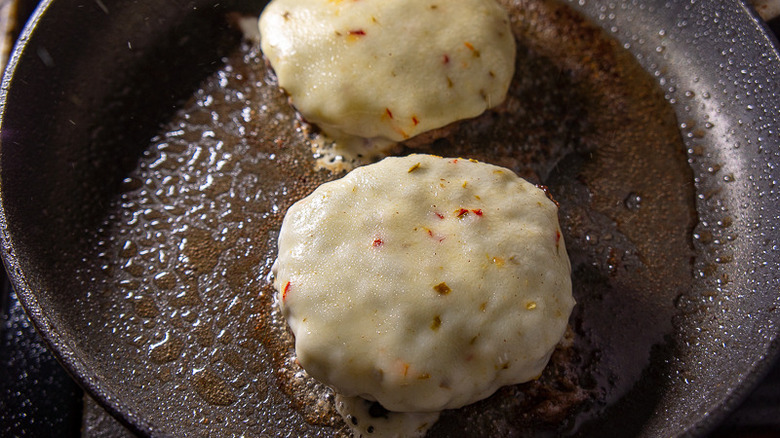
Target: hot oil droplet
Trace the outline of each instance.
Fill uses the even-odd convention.
[[[149,352],[149,357],[152,362],[159,364],[174,361],[180,357],[184,344],[177,336],[166,333],[165,338],[161,341],[151,346]]]

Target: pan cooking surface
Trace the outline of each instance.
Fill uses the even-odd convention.
[[[10,276],[30,315],[73,372],[104,404],[149,435],[207,435],[336,436],[347,433],[327,389],[307,377],[294,361],[291,336],[274,308],[269,273],[281,218],[291,204],[336,175],[315,170],[308,138],[252,43],[240,43],[223,24],[230,7],[257,15],[263,4],[231,3],[206,8],[142,1],[102,3],[73,9],[64,1],[49,4],[47,13],[64,13],[35,30],[14,73],[24,79],[5,83],[2,148],[2,236]],[[502,0],[509,10],[518,42],[517,72],[507,102],[497,110],[461,124],[451,138],[398,153],[423,152],[473,158],[509,167],[532,181],[545,184],[560,203],[561,222],[572,261],[576,306],[568,333],[539,381],[501,389],[489,399],[443,415],[432,436],[522,436],[526,435],[669,436],[705,431],[749,386],[777,347],[778,295],[776,180],[778,102],[761,98],[777,94],[776,54],[738,3],[639,2],[607,4],[580,1],[563,4],[550,0]],[[82,24],[82,14],[102,24],[77,33],[73,44],[52,52],[71,20]],[[173,112],[169,102],[189,95]],[[42,64],[41,49],[55,55]]]
[[[277,231],[287,207],[336,174],[315,170],[308,140],[254,45],[244,42],[224,59],[224,64],[167,123],[123,182],[122,195],[97,236],[96,268],[80,273],[85,278],[101,278],[97,293],[90,297],[86,317],[111,329],[112,349],[93,352],[118,366],[113,372],[129,400],[167,400],[151,414],[161,418],[153,423],[181,430],[248,433],[343,434],[347,430],[333,409],[331,392],[306,376],[294,361],[292,338],[272,303],[273,291],[268,276],[275,256]],[[534,181],[544,183],[561,203],[561,218],[574,267],[575,296],[579,302],[569,334],[540,381],[503,389],[486,401],[447,414],[431,435],[455,436],[465,429],[472,436],[504,436],[514,433],[571,431],[624,397],[641,404],[651,401],[635,389],[653,380],[646,370],[674,352],[665,339],[672,331],[674,301],[692,282],[692,231],[695,219],[693,179],[673,112],[651,78],[612,40],[568,8],[541,0],[509,5],[518,39],[518,70],[509,99],[501,110],[462,124],[454,135],[421,150],[442,155],[467,157],[504,165]],[[639,411],[625,417],[625,427],[646,413]]]

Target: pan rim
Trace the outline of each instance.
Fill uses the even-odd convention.
[[[745,401],[755,388],[771,370],[773,366],[780,365],[780,330],[776,329],[764,345],[763,354],[752,362],[749,369],[745,371],[744,376],[725,396],[718,399],[719,403],[710,405],[699,418],[680,431],[680,436],[705,436],[719,426],[722,421],[743,402]],[[751,44],[766,50],[761,54],[767,56],[774,66],[780,64],[780,40],[750,4],[750,0],[734,0],[718,3],[724,8],[736,8],[745,20],[739,23],[759,35],[761,39],[751,40]],[[606,30],[604,21],[597,20],[592,13],[596,8],[590,5],[602,5],[600,11],[604,11],[604,2],[600,0],[565,0],[573,7],[587,16],[592,22]],[[648,67],[652,55],[646,57],[640,64],[649,73],[653,73],[652,68]],[[780,241],[780,229],[773,227],[772,232],[767,233],[776,241]],[[776,195],[774,199],[763,203],[769,205],[780,202],[780,196]],[[772,285],[769,279],[759,284],[769,290]],[[680,121],[679,106],[673,105]],[[701,4],[706,2],[690,1],[691,7],[696,3]],[[747,40],[746,35],[741,35],[740,40]],[[773,281],[778,281],[776,272]],[[614,30],[611,36],[616,37]],[[654,58],[655,62],[661,58]],[[768,94],[765,89],[764,94]]]
[[[0,196],[0,254],[8,278],[25,313],[31,320],[35,329],[56,359],[74,381],[80,385],[87,395],[98,401],[103,408],[134,433],[150,436],[157,436],[154,426],[132,409],[120,409],[118,397],[98,382],[99,378],[79,356],[53,320],[44,311],[28,281],[17,255],[15,242],[9,232],[4,197]],[[0,87],[0,133],[4,124],[6,109],[6,101],[11,82],[24,52],[35,30],[54,0],[41,0],[21,31],[4,70]],[[0,177],[0,193],[3,193],[3,183]],[[3,147],[0,143],[0,155]]]
[[[153,436],[157,436],[161,433],[134,410],[124,407],[120,408],[120,401],[105,385],[101,385],[97,376],[78,355],[70,342],[62,336],[56,322],[47,316],[30,285],[16,254],[14,238],[9,233],[4,201],[0,198],[0,240],[3,262],[20,302],[39,333],[63,366],[76,381],[94,398],[116,418],[137,433]],[[741,381],[737,388],[730,393],[714,411],[710,412],[700,421],[693,424],[685,433],[698,435],[714,429],[725,416],[741,403],[768,372],[780,356],[780,333],[776,333],[768,345],[767,354],[754,363],[754,367],[748,374],[748,378]],[[14,48],[3,77],[0,95],[0,129],[4,118],[6,109],[5,100],[16,68],[31,36],[47,10],[54,0],[44,0],[38,7],[24,28]],[[747,0],[737,0],[772,48],[774,57],[780,62],[780,44],[754,10],[747,4]],[[0,179],[0,193],[4,187]]]

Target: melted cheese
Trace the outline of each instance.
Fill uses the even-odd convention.
[[[341,414],[345,422],[351,429],[355,437],[400,438],[419,438],[424,437],[429,429],[435,424],[439,417],[439,412],[426,413],[408,412],[395,412],[387,411],[372,402],[360,397],[347,397],[337,393],[335,399],[337,411]]]
[[[351,158],[381,154],[394,144],[462,119],[474,117],[504,101],[514,70],[515,44],[506,11],[493,0],[274,0],[262,12],[259,23],[263,52],[278,76],[279,85],[289,94],[292,102],[306,120],[319,126],[336,144],[336,153]]]
[[[347,396],[375,400],[389,410],[403,412],[435,412],[468,404],[489,396],[500,386],[524,382],[538,377],[563,334],[574,303],[571,292],[570,265],[557,220],[557,207],[541,190],[518,177],[509,170],[483,163],[413,154],[358,168],[338,180],[324,184],[289,209],[281,228],[275,278],[281,307],[295,336],[298,360],[310,375]]]

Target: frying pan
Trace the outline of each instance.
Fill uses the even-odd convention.
[[[291,359],[290,337],[272,309],[267,275],[274,250],[275,231],[286,207],[332,175],[312,168],[305,135],[252,49],[245,47],[227,19],[233,13],[258,14],[264,2],[58,0],[43,2],[23,32],[3,80],[0,161],[0,235],[7,272],[28,314],[64,365],[92,396],[136,433],[153,436],[209,435],[330,436],[347,430],[333,412],[329,391],[306,377]],[[504,389],[484,402],[447,414],[431,434],[442,436],[474,435],[691,436],[706,434],[766,372],[778,352],[778,176],[778,56],[774,43],[748,6],[740,2],[582,1],[568,3],[504,2],[523,11],[514,22],[520,49],[515,104],[461,129],[462,137],[479,144],[480,129],[526,124],[519,142],[535,146],[471,150],[459,140],[431,145],[428,151],[497,161],[547,185],[561,204],[561,219],[573,262],[577,308],[570,333],[539,382]],[[233,113],[235,101],[267,100],[267,105]],[[250,129],[236,133],[220,128],[223,116]],[[240,76],[256,85],[236,91],[231,83]],[[165,203],[172,189],[190,204]],[[131,263],[148,255],[156,261],[139,267]],[[539,80],[555,86],[535,92]],[[219,137],[232,138],[233,147],[221,143]],[[556,52],[559,39],[569,52]],[[607,86],[593,90],[590,79]],[[533,39],[546,34],[547,45]],[[558,26],[537,26],[536,19]]]

